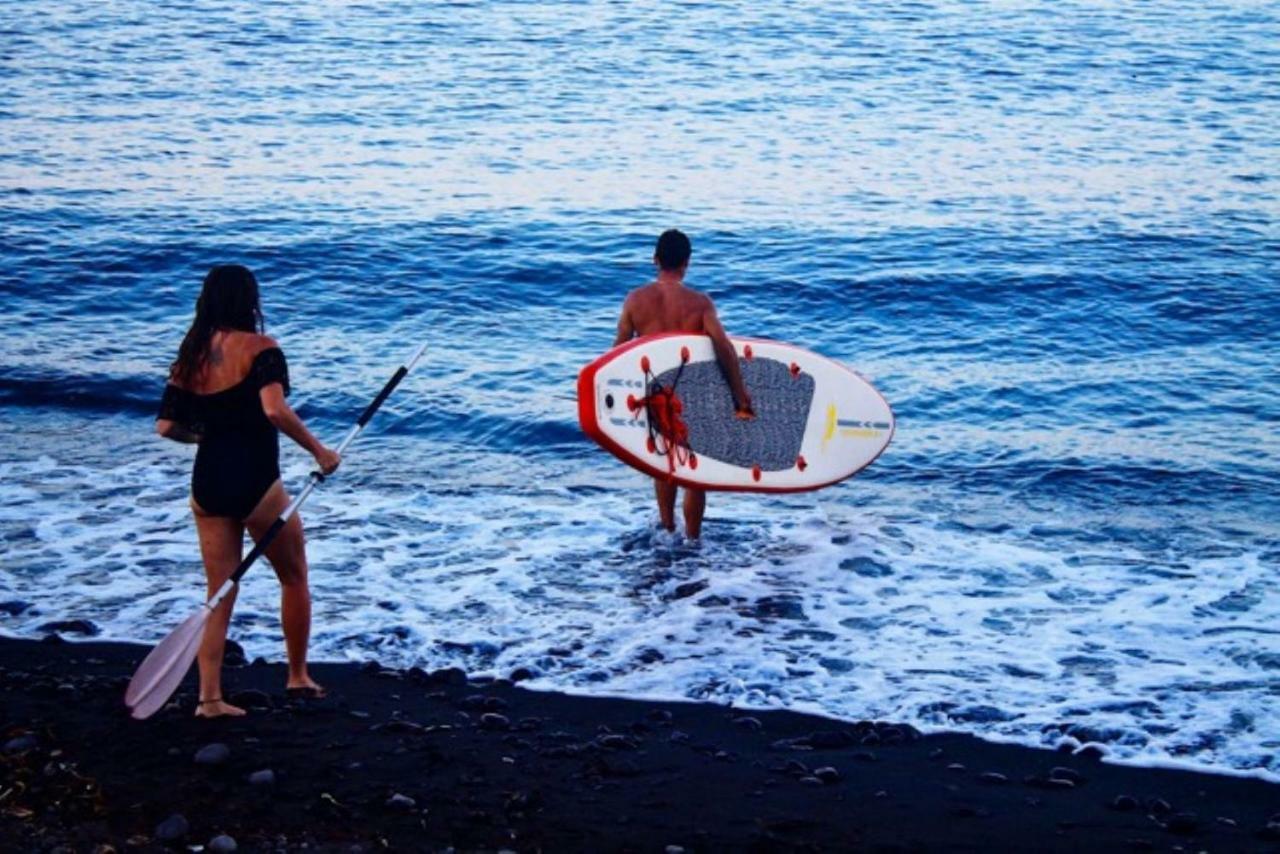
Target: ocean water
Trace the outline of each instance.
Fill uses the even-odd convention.
[[[1280,776],[1280,203],[1280,10],[1268,2],[735,3],[51,2],[6,5],[0,47],[0,633],[34,638],[50,620],[90,619],[106,638],[156,642],[201,601],[203,579],[186,501],[192,450],[154,437],[153,413],[204,273],[215,262],[245,262],[260,275],[268,326],[289,355],[299,413],[333,442],[416,342],[429,353],[305,510],[315,601],[314,656],[505,674],[528,667],[535,688],[815,710],[840,718],[884,718],[1049,746],[1066,737],[1106,744],[1115,758]],[[886,455],[851,481],[817,493],[785,497],[711,495],[704,541],[696,547],[655,535],[649,483],[583,438],[575,422],[575,371],[609,346],[621,298],[648,277],[654,236],[675,225],[693,236],[692,283],[712,293],[730,332],[793,341],[856,367],[894,404],[899,430]],[[281,656],[277,587],[265,566],[247,575],[231,633],[254,655]],[[285,483],[300,486],[309,460],[285,443]]]

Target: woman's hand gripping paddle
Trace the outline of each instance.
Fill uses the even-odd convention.
[[[213,611],[260,556],[312,491],[326,478],[320,471],[311,473],[307,484],[256,544],[230,577],[211,598],[156,646],[137,669],[126,691],[125,702],[135,719],[145,719],[163,707],[184,677],[196,656],[202,640],[204,627]],[[364,411],[336,449],[339,455],[343,454],[382,404],[421,357],[425,349],[424,343],[395,373]]]

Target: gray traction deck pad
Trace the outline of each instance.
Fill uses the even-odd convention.
[[[779,471],[794,467],[800,452],[815,388],[814,378],[802,372],[793,377],[787,364],[774,360],[758,358],[749,361],[739,358],[739,365],[756,413],[755,420],[737,420],[731,391],[716,361],[696,362],[686,365],[676,388],[676,394],[683,404],[682,417],[689,430],[688,445],[695,454],[746,468],[758,465],[762,471]],[[677,369],[670,369],[656,378],[657,384],[667,387],[676,379]]]

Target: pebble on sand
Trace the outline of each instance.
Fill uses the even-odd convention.
[[[491,730],[506,730],[510,728],[510,720],[505,716],[495,712],[489,712],[482,715],[480,719],[480,724],[481,728]]]
[[[385,806],[389,809],[399,811],[405,811],[413,809],[416,805],[416,801],[412,798],[399,793],[395,793],[386,801]]]
[[[7,754],[22,753],[32,749],[38,746],[38,742],[36,738],[28,733],[8,740],[4,743],[3,752]]]
[[[609,734],[599,736],[594,743],[602,748],[610,750],[633,750],[637,749],[639,745],[636,740],[626,736],[618,734]]]
[[[264,769],[251,773],[247,778],[250,785],[263,787],[273,785],[276,780],[275,772],[271,769]]]
[[[182,814],[176,813],[171,815],[163,821],[155,828],[154,835],[156,839],[165,842],[177,841],[186,837],[190,829],[188,821]]]
[[[438,669],[430,674],[430,678],[433,683],[455,686],[463,685],[467,684],[467,677],[465,671],[455,667]]]
[[[1049,773],[1050,780],[1066,780],[1077,786],[1083,785],[1086,781],[1083,775],[1073,769],[1061,766],[1055,766]]]
[[[221,834],[212,838],[207,844],[205,850],[214,854],[229,854],[236,851],[238,846],[234,838],[225,834]]]
[[[1099,760],[1106,756],[1110,753],[1109,749],[1104,745],[1094,743],[1090,743],[1080,747],[1076,750],[1074,755],[1084,758],[1094,760]]]
[[[831,784],[837,782],[841,779],[841,775],[837,769],[830,766],[825,766],[813,770],[813,776],[817,778],[825,784]]]
[[[206,765],[213,766],[222,764],[230,757],[230,749],[226,744],[220,743],[210,743],[201,748],[197,752],[194,757],[194,762],[199,765]]]
[[[1122,794],[1115,797],[1110,804],[1111,808],[1118,811],[1131,811],[1137,809],[1139,805],[1137,799],[1129,795]]]

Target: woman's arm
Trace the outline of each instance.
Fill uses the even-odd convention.
[[[337,468],[341,460],[340,456],[317,440],[289,405],[285,398],[282,385],[278,382],[272,382],[262,387],[259,392],[264,413],[270,422],[314,457],[321,471],[325,474],[330,474]]]
[[[191,415],[190,401],[185,390],[174,384],[171,377],[162,396],[155,424],[156,433],[164,438],[187,444],[197,444],[203,439],[199,429],[202,425],[195,423]]]
[[[182,443],[191,444],[197,444],[203,439],[201,435],[190,430],[173,420],[158,418],[156,422],[156,431],[161,437]]]

